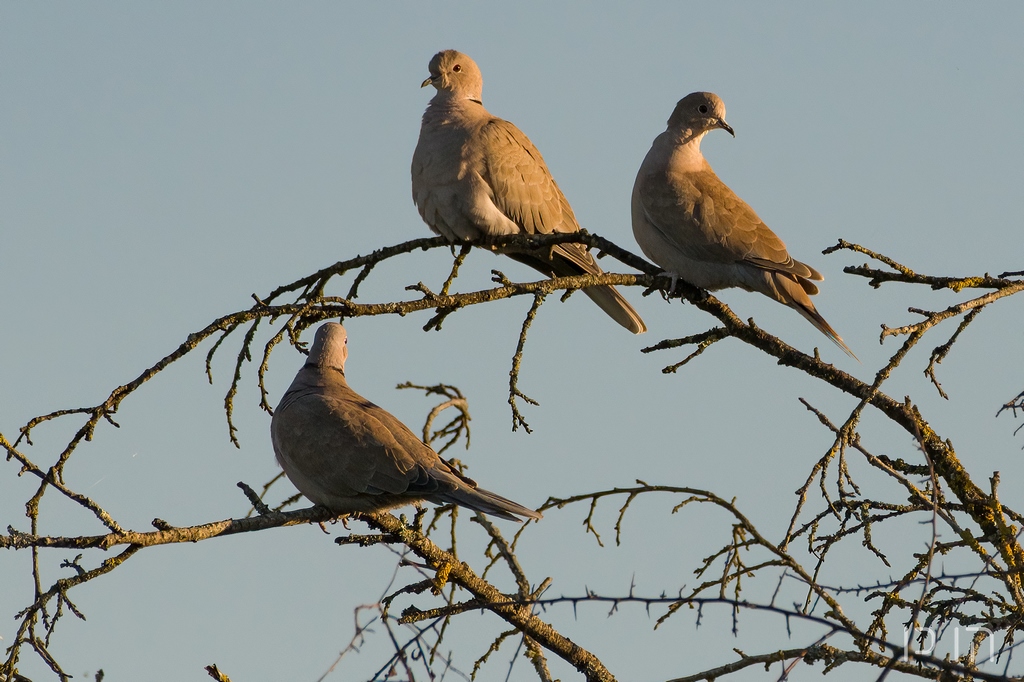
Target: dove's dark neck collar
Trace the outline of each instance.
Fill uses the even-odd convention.
[[[702,138],[707,134],[708,130],[689,126],[676,125],[667,127],[666,132],[672,140],[674,144],[681,145],[690,144],[699,147]]]
[[[663,163],[668,171],[685,173],[701,171],[708,167],[700,149],[700,142],[706,131],[696,131],[688,128],[680,129],[670,128],[656,139],[652,152]]]
[[[436,96],[432,99],[430,104],[442,108],[452,108],[461,106],[467,103],[471,103],[482,106],[482,99],[479,93],[467,92],[462,92],[458,93],[448,90],[439,90]]]
[[[305,363],[304,367],[311,369],[318,369],[323,372],[336,372],[344,378],[345,376],[344,368],[330,365],[325,365],[311,359]]]

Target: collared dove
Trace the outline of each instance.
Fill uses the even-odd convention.
[[[474,60],[452,49],[437,53],[429,63],[430,76],[421,86],[433,85],[437,91],[425,111],[411,169],[413,198],[421,215],[431,230],[454,242],[521,233],[532,234],[571,233],[580,229],[571,207],[556,184],[538,150],[517,127],[488,113],[481,103],[482,76]],[[584,245],[567,243],[528,253],[518,252],[506,254],[552,277],[603,273]],[[647,331],[640,316],[613,286],[596,286],[583,289],[611,318],[635,334]]]
[[[537,520],[542,515],[496,494],[477,487],[475,482],[459,473],[390,413],[355,393],[345,381],[344,366],[348,354],[346,329],[338,323],[325,323],[317,331],[307,359],[274,412],[270,430],[276,458],[291,481],[308,499],[337,513],[381,511],[423,500],[441,504],[453,503],[517,522],[519,516]]]
[[[734,135],[733,129],[725,122],[725,103],[714,93],[694,92],[680,100],[669,119],[667,130],[656,137],[637,174],[631,200],[633,233],[643,252],[673,277],[712,291],[732,287],[761,293],[796,310],[849,355],[857,358],[825,319],[818,312],[808,296],[818,293],[818,287],[810,280],[819,281],[824,278],[816,269],[791,258],[782,240],[764,224],[753,210],[718,178],[700,151],[700,141],[707,132],[719,127]]]

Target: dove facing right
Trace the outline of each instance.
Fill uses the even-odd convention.
[[[326,323],[318,328],[309,355],[275,410],[270,428],[275,455],[290,481],[310,500],[337,513],[376,512],[424,500],[440,504],[455,504],[514,521],[541,518],[541,514],[482,488],[452,467],[393,415],[356,393],[348,386],[344,372],[347,355],[347,331],[339,323]]]
[[[631,201],[633,233],[644,254],[671,275],[708,290],[736,287],[763,294],[794,309],[850,356],[857,358],[826,320],[818,313],[810,298],[819,288],[812,282],[822,280],[823,276],[811,266],[793,259],[782,240],[714,172],[700,151],[700,141],[709,131],[720,128],[734,135],[733,129],[725,122],[725,104],[716,94],[696,91],[679,100],[669,119],[667,129],[655,139],[637,174]]]

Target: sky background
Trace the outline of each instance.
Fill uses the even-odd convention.
[[[864,257],[819,252],[842,238],[882,252],[924,274],[973,275],[1024,269],[1019,203],[1024,172],[1024,4],[944,2],[846,4],[517,2],[498,5],[442,3],[2,3],[0,14],[0,432],[12,440],[28,418],[53,410],[97,404],[218,316],[251,306],[251,298],[339,260],[429,234],[410,198],[409,164],[429,91],[418,88],[433,53],[451,47],[472,55],[484,73],[484,105],[521,128],[537,145],[584,227],[639,253],[629,225],[629,198],[636,169],[679,98],[698,89],[721,95],[737,137],[712,132],[702,146],[716,172],[785,240],[791,253],[826,275],[816,305],[864,362],[852,362],[794,312],[752,293],[722,292],[737,314],[867,381],[898,346],[878,343],[879,328],[918,321],[906,308],[940,309],[969,296],[891,285],[876,291],[841,270]],[[519,388],[542,404],[524,411],[535,433],[510,432],[508,370],[528,298],[465,310],[447,320],[441,333],[420,331],[430,314],[350,320],[350,384],[418,430],[434,401],[393,387],[402,382],[455,384],[469,397],[473,448],[457,453],[480,484],[533,507],[548,498],[646,482],[708,488],[736,503],[774,539],[785,531],[799,487],[832,438],[796,400],[802,396],[840,423],[855,402],[735,341],[725,340],[673,376],[659,373],[686,351],[638,352],[660,340],[704,331],[716,322],[695,308],[625,290],[651,330],[639,338],[624,332],[582,295],[544,304],[530,333]],[[317,680],[353,635],[352,608],[376,600],[392,575],[393,555],[383,549],[339,548],[314,525],[148,550],[70,595],[89,621],[64,617],[51,648],[71,675],[105,671],[107,680],[207,680],[201,667],[215,662],[234,680]],[[123,526],[146,531],[155,516],[182,526],[243,515],[249,506],[234,484],[260,485],[277,472],[251,364],[237,398],[240,450],[229,444],[222,407],[240,335],[223,346],[209,387],[202,367],[207,347],[161,374],[121,406],[118,430],[104,423],[67,467],[68,484],[99,501]],[[948,323],[916,349],[886,387],[897,400],[909,393],[982,487],[998,469],[1003,503],[1024,508],[1020,423],[994,413],[1021,390],[1021,301],[1010,299],[981,314],[939,369],[950,401],[941,400],[922,375],[930,350],[953,333]],[[665,496],[634,502],[621,548],[610,543],[616,504],[601,505],[605,549],[583,533],[584,506],[551,511],[523,537],[520,557],[534,582],[553,576],[551,594],[676,592],[729,534],[728,517],[705,507],[668,514],[675,499]],[[559,607],[544,614],[566,635],[598,655],[619,679],[662,680],[734,661],[733,646],[752,654],[810,644],[821,632],[799,625],[788,639],[779,620],[746,614],[734,639],[726,612],[709,610],[700,629],[685,611],[652,633],[656,611],[626,605],[610,619],[604,606]],[[439,251],[403,256],[377,269],[362,291],[363,303],[409,297],[402,287],[422,281],[436,290],[447,275],[450,257]],[[0,636],[5,647],[15,634],[14,614],[32,600],[28,551],[0,555]],[[492,616],[466,615],[448,636],[464,672],[503,626]],[[103,532],[96,520],[50,493],[44,498],[40,531],[60,535]],[[0,462],[0,524],[28,531],[23,505],[36,484]],[[894,576],[853,542],[824,578],[829,584]],[[486,287],[492,267],[531,282],[533,270],[474,250],[456,285],[463,291]],[[868,413],[864,436],[875,453],[918,460],[910,437]],[[70,419],[40,428],[27,455],[48,466],[81,421]],[[387,648],[380,636],[327,679],[368,679]],[[274,354],[267,386],[275,404],[303,359],[284,345]],[[878,540],[899,559],[926,546],[927,531],[912,524]],[[56,549],[42,554],[46,581],[70,574],[58,564],[76,553]],[[508,644],[478,679],[504,679],[512,649]],[[51,679],[38,659],[25,650],[20,671],[34,680]],[[855,472],[897,501],[904,496],[854,461]],[[748,599],[767,598],[775,584],[752,582]],[[792,679],[816,679],[822,668],[797,665]],[[521,658],[510,679],[533,678]],[[555,676],[580,678],[552,657]],[[833,674],[859,680],[865,671],[849,668]],[[467,523],[466,548],[481,532]],[[764,678],[758,667],[735,679]]]

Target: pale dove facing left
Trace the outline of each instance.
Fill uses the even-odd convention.
[[[381,511],[423,500],[445,505],[451,503],[518,522],[517,516],[536,519],[542,515],[503,497],[477,487],[475,482],[459,473],[391,414],[354,392],[345,381],[344,368],[347,355],[347,331],[338,323],[326,323],[318,329],[308,357],[276,409],[271,424],[272,442],[278,461],[291,481],[308,499],[337,513]]]
[[[759,292],[794,309],[853,358],[857,358],[816,309],[809,297],[819,292],[814,282],[824,279],[817,270],[790,257],[783,241],[763,223],[754,211],[718,178],[700,151],[700,141],[708,131],[719,128],[735,134],[725,120],[725,105],[714,93],[694,92],[680,100],[668,121],[668,129],[657,137],[638,171],[632,195],[632,221],[634,236],[644,253],[667,272],[696,286],[711,290],[733,287]]]
[[[578,232],[580,228],[568,202],[556,184],[538,150],[517,127],[488,113],[481,103],[482,76],[473,59],[452,49],[436,53],[429,65],[430,76],[422,83],[438,89],[425,112],[411,167],[413,198],[423,219],[432,230],[454,242],[513,234],[545,234]],[[550,277],[603,273],[593,258],[583,245],[569,243],[527,253],[511,252],[507,255],[536,269]],[[635,334],[647,331],[640,316],[613,286],[596,286],[583,289],[611,318]]]

